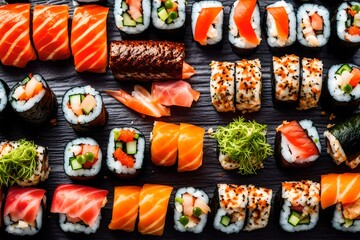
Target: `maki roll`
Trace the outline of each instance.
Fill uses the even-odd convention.
[[[98,128],[103,127],[106,123],[108,116],[103,100],[99,92],[97,91],[89,85],[84,87],[75,87],[68,90],[64,95],[62,101],[62,108],[65,118],[70,125],[75,131],[82,132],[93,130],[94,128]]]
[[[321,151],[321,144],[319,140],[319,136],[317,131],[311,120],[304,120],[299,121],[299,122],[295,120],[290,122],[284,121],[281,125],[276,128],[275,149],[275,156],[280,166],[287,168],[300,167],[306,167],[310,165],[319,158]]]
[[[157,29],[166,31],[170,33],[181,33],[180,30],[184,30],[184,26],[186,18],[186,13],[185,9],[186,5],[186,0],[168,0],[164,1],[158,0],[152,0],[152,12],[151,14],[153,26]]]
[[[114,12],[115,20],[116,25],[118,29],[126,34],[131,35],[140,34],[147,30],[149,26],[150,22],[151,8],[151,4],[150,0],[115,0]]]
[[[64,153],[64,168],[66,175],[73,179],[84,180],[95,178],[100,171],[101,167],[102,159],[102,153],[98,143],[94,139],[90,138],[77,138],[66,145]]]
[[[220,183],[222,184],[217,184],[217,188],[215,192],[214,203],[216,213],[215,214],[214,221],[213,225],[215,229],[219,230],[228,234],[232,233],[236,233],[243,229],[245,222],[246,212],[248,200],[248,191],[246,185],[242,185],[228,184]]]
[[[260,45],[261,39],[260,13],[260,9],[257,0],[236,0],[233,4],[230,12],[229,23],[229,33],[228,37],[232,47],[235,52],[241,54],[249,54],[253,52]]]
[[[40,182],[45,181],[48,177],[50,170],[48,159],[48,149],[44,147],[36,145],[33,142],[23,139],[18,141],[5,141],[0,144],[0,169],[2,169],[2,173],[0,177],[0,185],[5,186],[10,186],[16,183],[21,186],[32,186],[36,185]]]
[[[72,2],[75,7],[80,6],[78,5],[89,4],[106,4],[106,0],[73,0]]]
[[[8,96],[7,96],[9,92],[9,88],[6,83],[2,80],[0,78],[0,121],[2,121],[7,117],[9,116],[9,107]]]
[[[271,4],[266,7],[265,16],[265,26],[267,38],[267,43],[273,50],[290,46],[294,44],[296,40],[296,18],[293,5],[291,3],[283,1],[278,1]]]
[[[27,122],[37,125],[44,123],[51,120],[51,118],[55,118],[58,104],[57,105],[57,100],[55,95],[43,77],[39,74],[29,74],[26,78],[12,87],[9,94],[9,98],[10,104],[16,114],[22,119]]]
[[[129,178],[137,176],[141,170],[143,165],[144,156],[145,148],[145,139],[143,134],[138,130],[134,128],[115,128],[111,130],[109,137],[109,141],[107,151],[107,165],[110,171],[111,171],[119,177],[122,178]]]
[[[4,219],[5,231],[11,234],[16,235],[22,236],[27,235],[34,235],[40,231],[42,227],[43,217],[43,213],[45,209],[46,199],[45,190],[36,188],[28,188],[14,187],[14,186],[9,188],[5,202],[4,209]]]
[[[306,231],[314,228],[317,223],[319,217],[320,195],[320,184],[309,180],[304,180],[297,182],[296,181],[290,182],[282,182],[281,195],[282,206],[280,213],[280,225],[283,230],[287,232],[291,232]]]
[[[200,1],[193,3],[191,19],[192,19],[192,24],[191,22],[193,36],[194,40],[201,45],[213,45],[219,43],[222,39],[222,30],[224,14],[222,2],[218,1]]]
[[[190,187],[184,187],[186,188],[181,188],[176,192],[175,197],[174,220],[175,223],[174,227],[177,231],[184,232],[188,231],[189,232],[198,233],[202,232],[206,224],[209,212],[211,211],[209,205],[208,207],[209,201],[208,195],[204,191]]]
[[[59,223],[61,228],[64,232],[83,233],[88,234],[96,232],[100,225],[101,215],[101,208],[106,205],[108,191],[87,186],[71,184],[63,184],[56,187],[53,197],[50,212],[53,213],[59,213]]]
[[[360,162],[360,114],[358,114],[346,120],[331,127],[323,133],[326,140],[327,151],[330,155],[335,163],[338,165],[344,162],[352,169],[357,167]]]
[[[297,12],[297,39],[301,45],[307,48],[313,49],[322,47],[326,45],[329,39],[330,35],[330,14],[328,10],[323,6],[316,4],[312,4],[308,3],[300,6]]]

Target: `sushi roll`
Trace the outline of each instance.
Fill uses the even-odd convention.
[[[232,47],[235,52],[244,55],[249,54],[255,51],[260,44],[261,40],[260,10],[259,5],[257,0],[236,0],[233,4],[230,12],[229,21],[229,32],[228,36],[230,43]]]
[[[242,230],[245,224],[246,213],[247,209],[248,197],[248,191],[246,185],[242,185],[228,184],[220,183],[222,184],[217,184],[217,188],[215,192],[214,203],[215,211],[215,215],[213,224],[214,228],[228,234],[233,233],[237,233]]]
[[[235,64],[231,62],[226,62],[212,61],[210,64],[211,68],[210,87],[210,92],[212,103],[215,108],[218,112],[228,112],[230,111],[235,112],[235,107],[234,103],[235,99]]]
[[[0,169],[2,169],[2,175],[0,179],[0,186],[10,186],[16,183],[21,186],[33,186],[47,179],[50,171],[48,150],[46,147],[39,146],[34,144],[33,142],[23,139],[18,141],[5,141],[0,143]],[[21,156],[26,156],[26,159],[25,159]]]
[[[96,128],[101,128],[106,124],[108,116],[103,100],[99,92],[97,91],[89,85],[84,87],[75,87],[67,90],[63,97],[62,102],[62,109],[64,116],[66,120],[75,131],[81,132],[85,132],[90,131]]]
[[[8,98],[9,88],[5,81],[4,81],[0,79],[0,121],[4,121],[6,117],[9,117],[9,103]]]
[[[78,138],[71,141],[66,145],[64,153],[64,168],[66,175],[73,179],[78,180],[88,180],[96,177],[100,171],[102,162],[102,153],[98,143],[94,139],[90,138]]]
[[[271,189],[260,187],[256,187],[252,185],[248,185],[248,203],[247,210],[248,208],[247,219],[247,223],[243,231],[251,231],[263,228],[267,226],[269,219],[271,207],[272,191]]]
[[[324,94],[323,103],[324,107],[331,111],[338,113],[343,113],[348,114],[357,109],[360,103],[360,67],[356,65],[348,63],[331,66],[328,72],[327,78],[324,83],[324,88],[323,92]]]
[[[280,213],[280,225],[283,230],[287,232],[307,231],[315,227],[319,218],[320,196],[320,184],[309,180],[303,180],[298,182],[295,181],[291,182],[282,182],[281,195],[281,199],[282,205]]]
[[[249,60],[243,59],[242,61],[237,61],[235,65],[235,69],[236,75],[235,74],[236,84],[236,109],[242,112],[243,114],[247,112],[255,112],[260,110],[261,104],[261,97],[262,83],[261,79],[262,77],[261,68],[261,64],[259,59]]]
[[[202,232],[206,224],[209,212],[211,211],[209,205],[208,207],[209,201],[208,195],[204,191],[190,187],[184,187],[186,188],[181,188],[176,192],[175,197],[174,220],[175,224],[174,227],[177,231],[184,232],[188,231],[189,232],[198,233]]]
[[[275,156],[280,166],[287,168],[306,167],[310,165],[319,158],[321,151],[321,144],[319,140],[320,139],[317,131],[311,120],[305,120],[298,121],[295,120],[290,122],[284,121],[281,125],[276,128],[275,149]]]
[[[265,16],[265,26],[267,38],[267,42],[270,47],[274,50],[279,49],[290,46],[294,44],[296,40],[296,18],[293,5],[290,3],[282,0],[271,4],[266,7]]]
[[[148,29],[150,23],[151,9],[151,4],[150,0],[135,0],[137,1],[129,0],[115,0],[114,10],[115,22],[118,29],[128,35],[137,35],[142,33]]]
[[[297,110],[305,110],[317,107],[321,95],[322,85],[323,69],[323,65],[322,61],[316,58],[307,58],[303,57],[302,60],[301,69],[301,73],[302,79],[300,89],[299,100]]]
[[[169,33],[177,34],[182,35],[181,33],[183,33],[185,28],[186,13],[185,8],[187,4],[185,0],[168,0],[164,1],[158,0],[153,0],[152,3],[152,14],[151,12],[152,22],[154,27],[159,30],[163,30]]]
[[[196,42],[203,46],[206,45],[214,45],[218,43],[222,40],[222,31],[224,14],[222,2],[218,1],[200,1],[193,3],[191,19],[192,20],[191,24],[192,28],[193,37]]]
[[[291,55],[286,55],[279,57],[273,56],[272,73],[272,88],[274,105],[276,106],[293,105],[297,103],[298,99],[300,84],[300,58],[293,54]]]
[[[61,228],[64,232],[83,233],[88,234],[96,232],[100,225],[101,215],[101,208],[106,205],[108,191],[87,186],[71,184],[63,184],[56,187],[53,197],[50,212],[53,213],[59,213],[59,223]]]
[[[107,1],[105,0],[74,0],[73,1],[72,0],[73,6],[78,7],[76,6],[87,4],[99,4],[103,5],[106,4]]]
[[[324,132],[326,143],[327,151],[330,155],[335,163],[338,165],[344,162],[352,169],[356,168],[360,162],[360,114],[358,114],[346,120],[331,127]]]
[[[145,139],[143,134],[138,130],[134,128],[115,128],[111,130],[109,137],[109,141],[107,151],[107,165],[110,171],[111,171],[119,177],[122,178],[129,178],[137,176],[140,172],[143,166],[144,155],[145,149]]]
[[[326,45],[330,37],[331,26],[330,25],[330,14],[328,10],[323,6],[316,4],[312,4],[308,3],[300,6],[297,12],[297,39],[301,46],[312,49],[320,48]]]
[[[57,100],[55,95],[43,77],[39,74],[29,74],[26,78],[12,87],[9,94],[9,99],[11,107],[18,116],[25,121],[35,125],[39,125],[52,120],[51,118],[55,118],[58,105]]]

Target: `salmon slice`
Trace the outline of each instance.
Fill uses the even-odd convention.
[[[130,232],[134,231],[136,220],[138,215],[139,199],[140,195],[141,187],[135,186],[122,186],[120,187],[115,187],[114,194],[114,200],[112,214],[112,219],[109,225],[109,229],[114,230],[121,230],[125,231]]]
[[[240,37],[241,36],[242,37],[249,43],[257,46],[260,42],[260,40],[257,36],[252,26],[252,16],[256,6],[257,2],[257,0],[238,0],[238,3],[234,11],[234,21],[238,29]]]
[[[190,65],[184,61],[183,63],[182,74],[182,79],[188,79],[195,74],[196,74],[196,72],[194,68]]]
[[[32,60],[36,60],[36,54],[34,49],[31,44],[30,39],[30,4],[7,4],[5,5],[0,5],[0,59],[3,65],[19,67],[21,68],[25,67],[28,62]]]
[[[141,234],[161,236],[164,230],[167,210],[170,197],[173,188],[170,186],[151,184],[145,184],[142,189],[140,193],[139,212],[139,217],[138,230]]]
[[[203,143],[205,130],[203,128],[189,124],[185,123],[180,123],[180,130],[178,142],[178,169],[177,167],[178,172],[188,171],[192,171],[198,169],[202,165],[203,153]]]
[[[282,41],[287,41],[287,40],[289,36],[289,22],[288,15],[285,8],[283,7],[267,7],[266,9],[273,17],[275,21],[279,39],[284,40]]]
[[[69,58],[71,54],[70,52],[68,31],[69,7],[66,5],[34,5],[33,22],[33,39],[36,50],[38,54],[39,59],[43,61],[52,60],[61,60]]]
[[[353,68],[351,72],[351,74],[354,76],[350,79],[349,83],[354,89],[360,82],[360,70],[358,68],[354,67]]]
[[[109,9],[98,5],[87,5],[75,8],[71,32],[71,48],[74,59],[76,71],[80,72],[87,71],[98,73],[105,73],[108,62],[107,35],[106,24],[107,16]]]
[[[207,35],[209,29],[212,24],[215,20],[217,16],[223,9],[223,7],[211,7],[207,8],[202,8],[197,19],[195,26],[194,36],[194,40],[198,42],[202,45],[206,45]]]
[[[126,0],[126,4],[127,4],[129,8],[128,12],[132,18],[133,19],[135,20],[141,17],[142,17],[142,10],[141,3],[142,5],[142,0]]]
[[[175,124],[162,122],[160,121],[155,121],[151,139],[151,160],[154,165],[163,166],[171,166],[176,163],[178,148],[178,141],[180,126]]]
[[[317,13],[316,12],[310,16],[311,27],[316,31],[320,31],[323,30],[323,20],[321,16]]]

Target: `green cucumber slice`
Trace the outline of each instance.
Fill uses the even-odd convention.
[[[344,71],[351,72],[352,70],[352,66],[351,68],[349,64],[343,64],[336,72],[336,74],[341,75]]]
[[[164,21],[168,18],[168,14],[165,8],[162,8],[158,13],[159,18],[163,21],[166,22]]]
[[[125,13],[122,15],[123,19],[123,25],[125,26],[129,26],[131,27],[136,26],[136,21],[132,19],[130,15],[127,13]]]
[[[115,143],[115,149],[120,148],[122,149],[123,147],[123,142],[117,141]]]
[[[69,100],[70,106],[80,106],[81,102],[81,95],[79,94],[75,94],[77,95],[71,95],[69,96]]]
[[[120,135],[120,131],[118,130],[114,130],[113,132],[114,136],[114,140],[117,141]]]
[[[352,226],[354,221],[351,219],[345,219],[344,227],[347,228]]]
[[[121,7],[123,10],[124,11],[128,10],[128,4],[127,6],[126,1],[122,1]]]
[[[222,215],[220,222],[223,226],[227,227],[230,223],[230,219],[231,220],[229,216],[225,215],[223,217]]]
[[[82,164],[79,163],[76,159],[77,158],[70,158],[70,165],[72,169],[73,170],[77,170],[82,169]]]
[[[126,153],[131,155],[136,154],[137,150],[137,141],[129,141],[131,142],[127,142],[126,145]]]
[[[294,226],[294,227],[298,225],[301,219],[301,214],[295,211],[292,211],[288,220],[289,223]]]

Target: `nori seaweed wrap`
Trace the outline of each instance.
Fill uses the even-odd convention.
[[[2,121],[8,116],[9,112],[9,105],[8,96],[7,96],[10,90],[8,86],[4,81],[0,79],[0,121]]]

